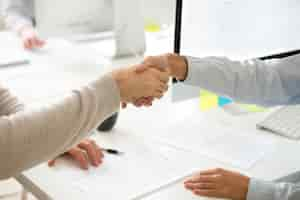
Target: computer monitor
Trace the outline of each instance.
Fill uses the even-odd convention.
[[[300,21],[298,20],[300,8],[300,2],[292,0],[277,0],[279,1],[266,0],[262,1],[258,0],[249,1],[229,0],[200,0],[202,1],[193,0],[187,1],[177,0],[176,11],[175,41],[174,52],[198,57],[211,56],[226,56],[235,59],[245,59],[258,57],[263,59],[272,58],[279,58],[299,53],[300,41],[298,35],[300,31]]]
[[[241,59],[258,58],[262,60],[285,58],[293,55],[300,54],[300,41],[298,34],[300,31],[300,20],[298,20],[300,8],[300,2],[291,0],[277,0],[279,1],[266,0],[262,1],[258,0],[249,1],[229,0],[192,0],[186,1],[180,0],[176,0],[175,38],[174,39],[174,53],[199,57],[212,56],[226,56],[232,59]],[[199,97],[199,88],[185,85],[178,83],[173,86],[173,101],[189,99]],[[177,81],[173,80],[174,84]]]

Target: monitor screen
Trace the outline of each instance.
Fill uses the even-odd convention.
[[[249,1],[233,0],[194,0],[182,1],[178,0],[182,3],[182,14],[180,51],[182,55],[188,55],[200,57],[209,56],[225,56],[234,59],[244,59],[263,56],[280,52],[288,51],[300,48],[300,40],[299,36],[300,30],[300,22],[299,18],[300,8],[300,1],[296,0],[253,0]]]

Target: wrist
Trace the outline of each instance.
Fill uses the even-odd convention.
[[[187,76],[188,70],[188,63],[185,57],[175,54],[168,54],[167,57],[168,57],[168,61],[170,66],[170,70],[171,76],[179,80],[185,80]]]
[[[128,80],[129,75],[129,71],[124,69],[120,69],[120,70],[113,71],[111,74],[112,77],[115,81],[119,89],[120,93],[120,97],[122,102],[128,102],[130,98],[126,97],[128,93],[126,90],[126,85],[125,87],[126,80]]]
[[[245,200],[247,199],[248,189],[249,191],[250,178],[246,176],[242,176],[242,181],[240,185],[241,187],[241,193],[239,199],[241,200]]]

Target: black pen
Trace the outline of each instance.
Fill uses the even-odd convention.
[[[109,154],[117,155],[121,155],[124,154],[124,153],[115,149],[103,148],[101,148],[101,150]]]

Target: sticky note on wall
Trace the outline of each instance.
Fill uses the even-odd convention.
[[[210,109],[218,107],[218,96],[215,94],[205,90],[201,90],[200,93],[200,110],[202,111],[206,111]]]

